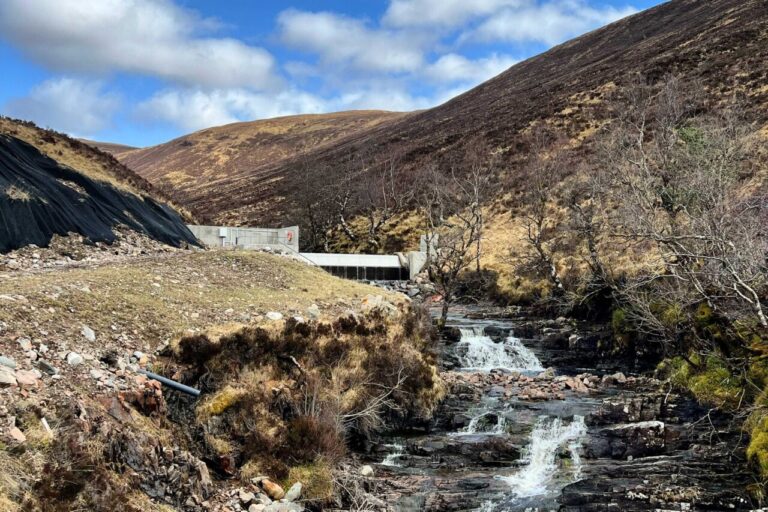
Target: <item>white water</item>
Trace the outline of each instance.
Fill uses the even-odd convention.
[[[572,481],[579,480],[581,473],[581,460],[579,454],[582,441],[587,432],[583,416],[575,416],[569,424],[564,424],[560,418],[540,417],[530,435],[530,442],[525,459],[526,463],[517,473],[511,476],[501,478],[508,483],[517,497],[525,497],[541,495],[548,492],[548,486],[557,472],[556,458],[559,449],[566,447],[570,453],[572,465],[570,469]]]
[[[498,368],[514,371],[540,372],[544,369],[535,354],[522,344],[519,339],[512,336],[508,337],[504,343],[496,343],[489,337],[484,335],[482,328],[461,329],[461,339],[459,343],[466,347],[466,352],[461,358],[461,363],[466,370],[487,371]]]
[[[393,449],[393,451],[387,455],[381,463],[381,465],[386,466],[395,467],[399,467],[400,465],[399,459],[404,455],[404,445],[400,444],[387,444],[386,447]]]
[[[501,413],[493,413],[490,411],[484,411],[471,419],[469,424],[465,428],[460,431],[451,433],[448,435],[456,436],[478,434],[484,434],[497,435],[506,433],[506,419]],[[488,414],[495,414],[497,418],[496,424],[491,429],[479,430],[481,422]]]

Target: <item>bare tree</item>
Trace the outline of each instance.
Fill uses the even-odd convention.
[[[532,135],[530,146],[531,156],[524,169],[524,178],[526,182],[526,190],[523,197],[525,236],[531,251],[522,258],[524,265],[531,266],[547,276],[553,288],[553,296],[559,296],[564,293],[564,287],[554,259],[554,248],[559,238],[550,204],[553,185],[560,181],[565,163],[564,157],[560,147],[563,143],[553,134],[538,127]]]
[[[455,169],[448,175],[441,173],[436,166],[431,166],[423,175],[419,204],[427,229],[426,239],[427,247],[427,268],[431,279],[442,296],[443,300],[440,323],[441,327],[445,326],[450,306],[455,299],[461,273],[469,268],[476,259],[474,253],[481,235],[482,223],[481,209],[474,191],[473,176],[460,176]]]
[[[766,259],[768,244],[764,228],[768,201],[745,187],[749,172],[753,128],[731,110],[704,116],[697,114],[695,100],[677,80],[669,79],[659,88],[639,84],[631,89],[609,129],[609,135],[603,148],[604,171],[609,179],[610,199],[617,208],[612,224],[613,235],[633,240],[645,251],[644,258],[654,255],[657,259],[622,290],[622,298],[629,305],[635,324],[648,333],[670,341],[681,341],[681,332],[696,324],[689,316],[693,306],[703,304],[732,327],[739,325],[765,329],[768,325],[763,302],[768,285]],[[701,343],[718,343],[701,339]]]

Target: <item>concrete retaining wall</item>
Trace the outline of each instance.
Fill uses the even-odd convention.
[[[272,229],[268,228],[258,228],[188,225],[189,230],[202,242],[209,247],[238,247],[255,249],[259,248],[270,247],[275,249],[286,248],[294,252],[299,252],[299,226]]]

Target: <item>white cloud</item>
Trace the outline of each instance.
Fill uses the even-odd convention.
[[[137,106],[137,115],[144,120],[167,122],[189,131],[240,121],[260,119],[304,113],[318,113],[327,111],[324,101],[310,94],[299,91],[285,91],[274,94],[257,93],[244,89],[201,90],[197,89],[168,89],[160,92]]]
[[[35,87],[28,96],[10,101],[4,109],[11,116],[32,120],[39,125],[66,132],[76,136],[90,136],[109,126],[112,116],[119,106],[119,99],[115,94],[104,92],[101,82],[91,82],[68,78],[61,78],[46,81]]]
[[[427,67],[424,74],[429,79],[439,83],[464,82],[474,84],[478,84],[495,76],[509,68],[518,61],[508,56],[502,56],[494,54],[489,57],[472,60],[455,53],[450,53],[440,57],[437,61]]]
[[[107,72],[115,70],[154,76],[200,87],[244,87],[263,88],[275,85],[274,58],[264,49],[247,45],[236,39],[203,37],[199,35],[216,28],[215,20],[201,18],[193,12],[176,6],[169,0],[101,0],[93,2],[78,0],[1,0],[0,5],[0,36],[15,44],[31,57],[54,69],[69,72]]]
[[[315,13],[291,9],[281,13],[278,18],[278,24],[281,40],[287,45],[319,55],[322,63],[328,65],[344,65],[356,70],[396,73],[412,72],[424,65],[423,48],[427,41],[432,39],[431,35],[372,29],[360,20],[332,13],[324,12]]]
[[[533,3],[518,9],[506,8],[483,22],[475,29],[465,34],[462,39],[467,40],[518,42],[538,42],[550,45],[558,44],[568,39],[635,13],[637,10],[631,7],[617,8],[609,6],[598,8],[593,7],[582,0],[555,0],[544,3]]]
[[[489,16],[504,7],[517,7],[530,3],[530,0],[392,0],[383,18],[385,24],[397,27],[419,27],[434,26],[448,28],[459,26],[475,18]]]

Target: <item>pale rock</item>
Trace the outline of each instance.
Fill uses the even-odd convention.
[[[38,351],[41,354],[45,354],[49,351],[49,347],[46,345],[41,343],[39,346]]]
[[[22,431],[16,427],[12,427],[9,431],[9,433],[12,439],[13,439],[19,443],[23,443],[26,441],[26,437]]]
[[[87,341],[91,342],[95,342],[96,338],[96,335],[94,331],[89,327],[83,324],[81,332],[83,336]]]
[[[321,314],[319,307],[315,304],[313,304],[307,309],[307,313],[310,319],[316,320],[320,318]]]
[[[12,371],[8,370],[4,367],[0,367],[0,387],[13,386],[18,385],[14,374]]]
[[[267,505],[263,504],[253,504],[249,506],[248,511],[249,512],[263,512],[266,508]]]
[[[373,477],[374,475],[374,471],[372,466],[368,465],[365,465],[360,468],[360,472],[361,476],[366,477]]]
[[[238,493],[238,497],[241,503],[247,506],[249,504],[256,500],[256,496],[252,493],[241,489]]]
[[[66,359],[67,363],[71,366],[77,366],[83,363],[84,362],[84,358],[79,354],[74,352],[71,352],[67,354]]]
[[[3,356],[0,356],[0,366],[9,367],[7,368],[15,369],[17,365],[15,361],[11,358]]]
[[[266,318],[272,321],[278,321],[283,319],[283,314],[278,312],[271,311],[266,314]]]
[[[290,502],[295,501],[300,498],[302,491],[302,484],[299,482],[295,482],[287,492],[284,499]]]
[[[32,348],[32,343],[30,339],[26,338],[19,338],[17,341],[21,350],[25,352],[30,351]]]
[[[35,373],[31,371],[21,370],[16,370],[15,377],[19,386],[24,387],[33,387],[37,386],[39,378]]]

